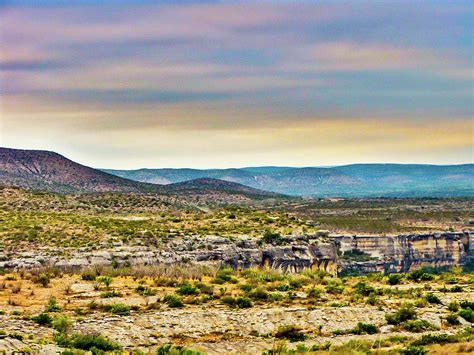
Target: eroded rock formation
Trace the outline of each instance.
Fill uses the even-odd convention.
[[[129,246],[115,245],[114,247],[100,250],[79,249],[73,250],[43,250],[20,254],[0,255],[0,268],[33,268],[47,265],[64,268],[81,268],[95,266],[138,265],[149,265],[179,263],[194,263],[225,264],[237,268],[247,268],[253,266],[265,266],[283,271],[296,272],[306,268],[325,270],[332,273],[352,271],[357,273],[378,272],[388,273],[395,272],[405,272],[424,266],[440,267],[462,265],[468,256],[472,254],[474,241],[473,234],[467,232],[386,236],[334,235],[329,236],[309,235],[283,237],[277,245],[259,244],[257,240],[243,237],[232,240],[220,237],[192,238],[185,238],[171,242],[160,248],[144,246]]]
[[[406,272],[424,266],[440,267],[461,265],[472,247],[472,234],[463,232],[455,233],[447,232],[441,233],[389,236],[335,236],[331,238],[337,245],[340,257],[339,262],[339,268],[343,270],[348,269],[358,270],[362,272]],[[370,259],[361,261],[357,260],[357,255],[363,255]],[[343,257],[347,254],[356,257]]]

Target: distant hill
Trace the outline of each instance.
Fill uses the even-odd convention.
[[[5,148],[0,148],[0,185],[7,186],[12,186],[43,191],[66,193],[132,192],[137,193],[152,193],[169,196],[174,196],[186,199],[197,197],[205,201],[234,202],[238,201],[266,199],[284,197],[273,192],[263,191],[236,183],[209,178],[201,179],[193,179],[182,184],[161,185],[132,180],[79,164],[55,152],[32,150],[24,150]]]
[[[169,184],[177,183],[193,179],[210,178],[219,179],[238,183],[255,188],[285,194],[299,196],[314,196],[327,197],[331,196],[350,197],[373,197],[377,196],[396,197],[451,197],[474,196],[474,164],[454,165],[389,164],[355,164],[343,166],[324,168],[308,167],[304,168],[282,167],[271,166],[234,169],[210,169],[206,170],[192,169],[150,169],[128,170],[103,170],[109,173],[136,181]]]
[[[197,193],[201,195],[207,195],[215,193],[217,191],[225,191],[230,194],[247,196],[254,199],[273,198],[278,197],[275,193],[257,189],[240,184],[223,180],[211,178],[199,178],[197,179],[189,180],[182,182],[171,184],[165,186],[176,193],[180,192],[193,193]]]
[[[57,153],[48,151],[24,150],[4,148],[0,148],[0,179],[3,184],[48,191],[63,192],[93,192],[116,191],[132,191],[137,192],[143,189],[147,185],[139,182],[129,180],[88,167],[84,166],[72,161]]]

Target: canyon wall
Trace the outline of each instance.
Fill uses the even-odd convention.
[[[382,272],[386,273],[397,272],[405,272],[425,266],[429,266],[438,268],[462,265],[467,255],[472,252],[473,235],[468,232],[447,232],[443,233],[436,233],[409,235],[387,236],[335,236],[331,237],[338,249],[338,262],[340,270],[358,270],[363,273],[370,272]]]
[[[224,264],[236,268],[246,268],[254,266],[264,266],[282,271],[297,272],[305,268],[325,270],[333,274],[350,272],[355,273],[382,272],[382,273],[405,272],[425,266],[446,267],[462,265],[473,252],[474,234],[467,232],[446,232],[425,234],[389,236],[333,235],[328,236],[306,235],[281,237],[277,245],[259,243],[256,239],[242,237],[232,239],[212,236],[203,238],[184,238],[170,242],[161,248],[146,246],[134,246],[116,245],[112,248],[104,249],[41,250],[29,253],[0,255],[0,268],[12,268],[16,269],[49,266],[64,268],[81,268],[99,266],[123,266],[186,263]]]

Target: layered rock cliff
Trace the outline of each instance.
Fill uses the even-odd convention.
[[[351,269],[363,272],[405,272],[425,266],[440,267],[461,265],[471,249],[473,240],[471,234],[462,232],[456,233],[442,233],[388,236],[338,236],[332,237],[339,251],[339,269],[344,270]],[[365,260],[358,260],[358,256],[366,257]]]
[[[66,268],[79,268],[95,266],[130,265],[154,265],[162,263],[194,263],[225,264],[237,268],[246,268],[254,266],[265,266],[283,271],[296,272],[306,268],[326,270],[331,273],[348,272],[366,273],[371,272],[406,272],[424,266],[440,267],[462,265],[473,250],[473,234],[466,232],[452,233],[441,233],[410,235],[384,236],[337,235],[329,236],[308,235],[285,237],[278,241],[278,245],[262,244],[251,238],[238,238],[234,240],[218,237],[196,238],[185,238],[171,242],[162,248],[142,246],[125,246],[117,245],[112,248],[101,250],[85,250],[87,249],[52,251],[46,250],[15,255],[0,255],[0,268],[31,268],[45,265]]]

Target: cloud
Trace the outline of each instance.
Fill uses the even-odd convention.
[[[19,60],[15,61],[4,61],[0,62],[0,71],[40,71],[63,68],[69,65],[60,61],[42,60]]]
[[[20,132],[16,127],[38,126],[37,134],[46,137],[37,141],[50,141],[50,130],[61,136],[86,137],[98,147],[100,135],[113,134],[115,142],[130,141],[127,149],[142,152],[142,148],[161,154],[174,140],[198,143],[196,136],[214,142],[206,145],[227,154],[247,150],[236,145],[239,140],[251,152],[261,149],[265,157],[278,159],[271,148],[285,156],[306,156],[315,149],[311,139],[302,139],[306,133],[316,136],[320,133],[332,138],[320,142],[338,152],[338,160],[354,144],[362,144],[370,157],[386,143],[375,134],[400,140],[403,136],[397,128],[437,124],[441,121],[464,122],[473,115],[472,12],[468,2],[443,3],[419,2],[352,2],[345,4],[330,2],[259,3],[235,2],[186,3],[178,5],[167,2],[114,3],[84,2],[72,5],[59,1],[52,4],[11,1],[0,10],[0,111],[4,134],[13,137],[6,142],[14,143]],[[140,140],[151,141],[154,136],[159,137],[163,150],[140,147]],[[368,121],[380,123],[384,128],[367,137]],[[352,134],[343,135],[342,121]],[[454,135],[466,139],[465,134],[458,129]],[[58,148],[71,147],[58,140]],[[384,150],[397,151],[395,144]],[[330,150],[319,146],[327,154]]]

